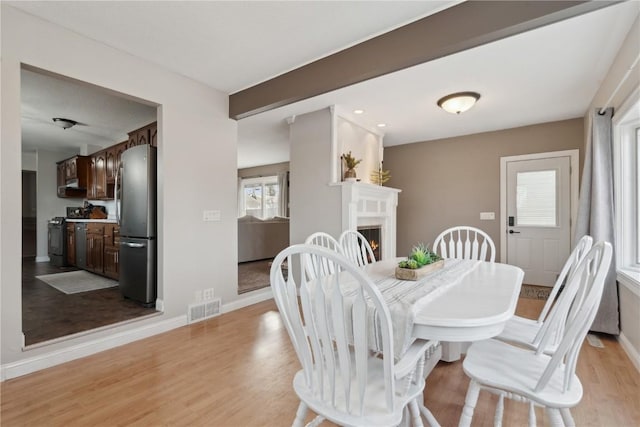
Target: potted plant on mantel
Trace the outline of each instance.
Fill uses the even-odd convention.
[[[444,266],[444,261],[440,256],[433,252],[425,245],[421,243],[412,248],[411,252],[407,259],[399,262],[398,266],[396,268],[395,275],[397,279],[406,280],[417,280],[422,277],[431,272],[441,268]]]
[[[356,173],[355,168],[363,159],[356,159],[352,155],[351,150],[347,153],[342,155],[342,159],[344,160],[345,165],[347,169],[344,173],[344,181],[356,181]]]

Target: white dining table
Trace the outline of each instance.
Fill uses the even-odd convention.
[[[457,283],[431,299],[416,312],[413,327],[413,337],[447,342],[471,342],[495,337],[502,332],[507,321],[514,315],[524,275],[523,271],[518,267],[506,264],[485,261],[479,263]],[[374,281],[394,276],[396,266],[401,258],[375,262],[365,267],[366,274]],[[419,409],[431,427],[441,426],[429,409],[420,401]]]
[[[436,296],[417,312],[414,320],[413,335],[418,338],[450,342],[466,342],[482,340],[497,336],[503,331],[506,323],[514,314],[519,295],[524,273],[519,267],[501,263],[481,262],[463,277],[460,282]],[[393,276],[398,262],[402,258],[378,261],[365,267],[367,274],[374,280]]]

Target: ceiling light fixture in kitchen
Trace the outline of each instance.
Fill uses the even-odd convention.
[[[76,125],[78,122],[69,119],[63,118],[54,118],[52,119],[55,125],[64,129],[67,129],[72,127]]]
[[[480,98],[480,94],[468,91],[466,92],[460,92],[451,94],[441,98],[437,101],[437,105],[444,110],[453,114],[459,114],[470,109]]]

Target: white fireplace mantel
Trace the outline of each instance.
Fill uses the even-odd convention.
[[[396,258],[396,214],[398,199],[398,194],[402,190],[372,184],[356,182],[341,182],[330,185],[341,185],[342,195],[342,231],[349,230],[356,230],[360,227],[369,226],[381,226],[381,259]]]

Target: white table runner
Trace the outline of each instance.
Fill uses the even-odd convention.
[[[413,341],[412,331],[416,314],[428,303],[448,289],[461,282],[462,278],[474,269],[481,262],[472,260],[446,259],[443,268],[430,273],[416,281],[399,280],[387,273],[385,277],[380,277],[380,274],[372,274],[372,279],[382,294],[390,312],[394,337],[394,351],[396,359],[401,357]],[[370,304],[367,313],[367,332],[369,336],[369,341],[372,345],[372,350],[381,351],[381,345],[375,321],[376,309]]]

